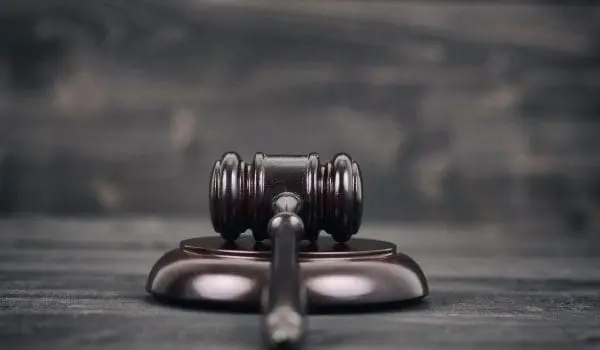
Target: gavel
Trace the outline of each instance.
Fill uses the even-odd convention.
[[[209,201],[211,223],[219,236],[201,236],[181,241],[180,246],[164,254],[154,265],[148,277],[146,290],[160,301],[182,303],[251,305],[261,310],[263,337],[270,348],[281,349],[299,348],[306,334],[308,306],[319,308],[377,305],[420,300],[428,294],[427,281],[418,264],[408,256],[398,252],[395,243],[375,239],[353,238],[361,225],[363,202],[363,185],[360,168],[347,154],[339,153],[323,164],[317,154],[299,155],[268,155],[256,153],[252,163],[245,163],[237,153],[228,152],[215,162],[210,182]],[[322,230],[329,236],[320,237]],[[242,234],[250,229],[252,235]]]
[[[244,162],[237,153],[229,152],[215,163],[211,177],[210,198],[211,221],[215,230],[228,242],[235,241],[246,230],[251,229],[254,239],[258,242],[268,239],[272,242],[272,258],[269,282],[265,289],[262,304],[264,318],[263,327],[266,340],[272,347],[293,346],[301,342],[304,332],[306,305],[304,287],[300,282],[296,243],[301,240],[316,241],[322,229],[330,234],[336,242],[344,243],[357,233],[360,226],[362,213],[362,184],[359,166],[348,155],[340,153],[333,157],[332,161],[321,164],[319,156],[313,153],[305,156],[266,155],[258,152],[251,164]]]

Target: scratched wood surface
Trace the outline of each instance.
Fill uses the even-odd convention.
[[[596,349],[600,343],[600,243],[597,237],[533,235],[521,236],[504,232],[497,226],[451,227],[428,225],[414,226],[367,224],[361,235],[392,240],[420,263],[430,280],[432,292],[426,304],[408,309],[358,315],[319,315],[310,317],[310,333],[307,349]],[[258,315],[175,309],[152,303],[143,289],[148,271],[157,258],[184,238],[210,233],[210,223],[200,220],[170,220],[151,218],[102,220],[91,219],[14,218],[0,221],[0,349],[132,349],[259,349]]]

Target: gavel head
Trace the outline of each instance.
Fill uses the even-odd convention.
[[[336,242],[346,242],[357,232],[360,226],[362,213],[362,184],[360,170],[358,164],[345,154],[338,154],[329,162],[321,164],[318,155],[313,153],[306,156],[269,156],[261,153],[257,153],[252,164],[244,162],[238,154],[231,152],[223,155],[222,159],[215,162],[210,183],[210,204],[211,220],[214,228],[226,241],[235,241],[246,229],[251,229],[255,240],[260,241],[269,238],[267,230],[268,224],[274,214],[273,201],[276,196],[289,192],[296,194],[300,199],[301,203],[298,214],[304,222],[305,240],[316,241],[321,230],[328,232]]]

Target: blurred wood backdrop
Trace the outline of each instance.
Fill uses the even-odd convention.
[[[458,222],[489,221],[563,230],[586,231],[600,228],[600,11],[592,4],[561,6],[560,2],[358,1],[308,1],[296,2],[180,0],[166,1],[119,0],[59,1],[4,0],[0,4],[0,207],[1,214],[100,215],[205,215],[207,211],[207,182],[212,162],[230,148],[249,158],[254,152],[319,152],[327,158],[339,151],[349,152],[362,166],[366,179],[366,219],[422,220]]]

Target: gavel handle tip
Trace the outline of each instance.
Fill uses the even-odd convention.
[[[280,306],[269,313],[265,315],[265,337],[269,344],[271,349],[283,350],[300,349],[303,340],[305,329],[305,323],[304,316],[289,306]]]

